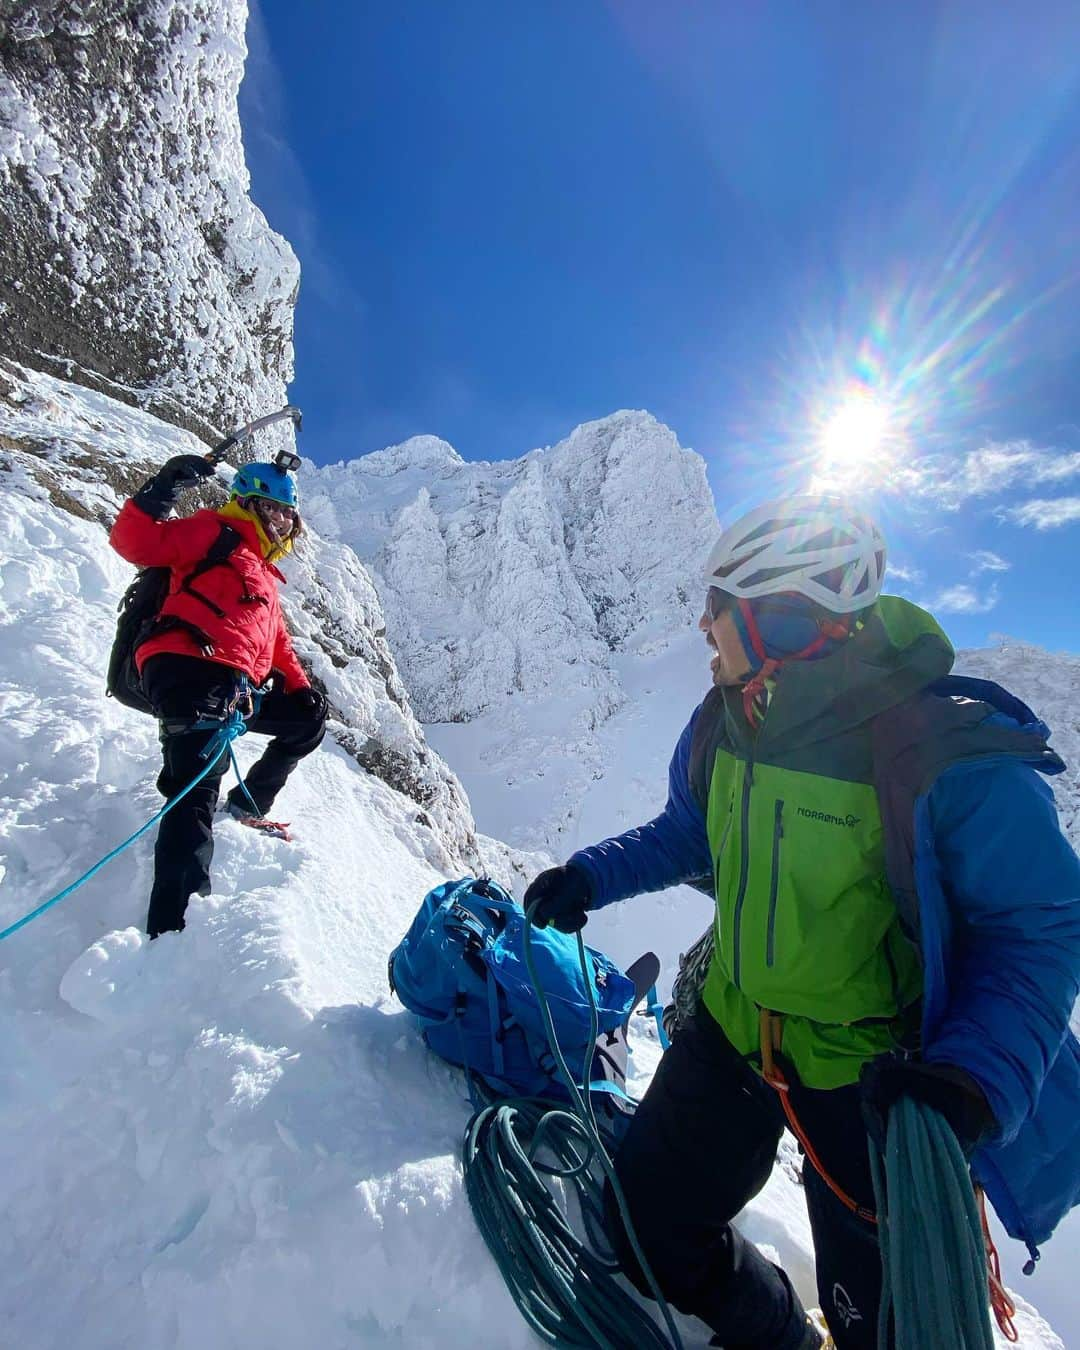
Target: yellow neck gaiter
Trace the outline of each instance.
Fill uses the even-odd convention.
[[[245,520],[252,523],[255,527],[263,557],[269,563],[275,563],[289,554],[292,550],[292,539],[287,539],[279,543],[271,542],[257,514],[242,507],[237,499],[232,499],[223,507],[218,510],[217,514],[227,519]]]

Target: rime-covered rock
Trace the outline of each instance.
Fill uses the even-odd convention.
[[[164,419],[210,438],[219,430],[281,405],[292,373],[292,323],[300,269],[291,248],[251,202],[236,99],[246,54],[244,0],[0,0],[0,354],[151,409]]]
[[[680,447],[673,433],[646,413],[621,412],[581,427],[557,446],[506,462],[464,462],[448,444],[423,436],[347,463],[304,471],[309,515],[325,531],[350,542],[373,569],[388,618],[390,640],[422,718],[433,723],[467,721],[510,696],[535,697],[568,685],[592,690],[590,716],[601,719],[621,701],[610,658],[647,629],[678,631],[696,619],[702,562],[717,528],[703,460]]]
[[[580,427],[554,447],[497,463],[464,462],[450,445],[425,436],[325,469],[305,466],[303,480],[307,514],[323,534],[347,540],[371,568],[386,615],[388,639],[418,714],[445,752],[460,754],[493,785],[501,783],[506,808],[489,827],[522,846],[562,849],[580,818],[581,804],[610,767],[600,731],[628,701],[627,665],[693,633],[700,603],[702,567],[718,527],[703,461],[648,413],[624,411]],[[533,801],[514,793],[544,777],[542,819]],[[469,743],[435,725],[470,726]]]

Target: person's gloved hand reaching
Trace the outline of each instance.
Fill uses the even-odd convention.
[[[570,863],[541,872],[533,881],[525,892],[523,906],[528,913],[533,902],[537,902],[532,914],[532,920],[536,927],[544,928],[550,923],[563,933],[577,933],[585,925],[591,901],[591,888],[588,876],[583,870]]]
[[[215,467],[203,457],[195,454],[186,454],[170,458],[155,475],[136,492],[132,500],[146,514],[157,520],[163,520],[177,503],[181,494],[189,490],[205,479],[216,475]]]
[[[956,1066],[888,1056],[865,1064],[860,1077],[863,1102],[863,1114],[871,1137],[883,1150],[887,1132],[888,1112],[900,1097],[907,1096],[937,1110],[952,1128],[965,1154],[969,1155],[996,1127],[997,1122],[980,1086],[970,1074]]]

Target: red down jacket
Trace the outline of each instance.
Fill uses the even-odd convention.
[[[140,673],[147,659],[156,654],[171,653],[207,659],[244,672],[256,685],[264,682],[272,669],[281,673],[288,693],[310,684],[295,655],[279,604],[277,583],[286,581],[279,569],[264,560],[254,522],[222,516],[211,510],[201,510],[188,518],[156,521],[129,500],[124,504],[110,533],[110,544],[123,558],[139,567],[168,566],[171,570],[170,591],[160,613],[184,620],[205,632],[214,646],[213,657],[206,658],[191,634],[179,627],[146,640],[137,650],[136,663]],[[193,582],[194,587],[224,612],[224,618],[180,586],[187,574],[206,557],[225,523],[242,537],[225,564],[208,569]],[[240,600],[245,593],[254,599]]]

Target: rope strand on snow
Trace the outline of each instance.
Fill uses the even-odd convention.
[[[197,786],[210,772],[227,749],[239,780],[240,772],[232,747],[233,741],[248,729],[242,715],[237,709],[217,732],[203,752],[207,764],[190,783],[165,804],[152,818],[75,880],[55,895],[40,904],[14,923],[0,931],[0,941],[11,936],[47,910],[64,899],[101,870],[124,850],[162,819],[164,815]]]
[[[572,1102],[570,1111],[539,1098],[501,1099],[481,1108],[468,1123],[463,1148],[465,1187],[476,1222],[523,1317],[537,1335],[555,1347],[613,1350],[629,1345],[648,1350],[681,1350],[682,1344],[670,1310],[642,1252],[587,1089],[577,1084],[559,1047],[549,1006],[531,955],[531,908],[525,926],[524,960],[539,1002],[549,1045]],[[611,1187],[629,1241],[667,1325],[670,1338],[616,1278],[619,1270],[604,1233],[604,1178]],[[577,1195],[587,1240],[582,1241],[543,1179],[546,1175],[571,1183]],[[591,1004],[590,1044],[597,1039],[598,1017],[582,937],[578,934],[579,961]],[[536,1156],[543,1147],[555,1161],[542,1164]]]

